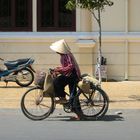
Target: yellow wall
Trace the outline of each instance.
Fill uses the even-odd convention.
[[[114,32],[121,32],[125,31],[125,0],[112,0],[114,3],[115,4],[111,7],[107,7],[106,6],[105,11],[102,12],[101,21],[102,19],[102,31],[106,31],[109,32],[107,31]],[[92,31],[98,31],[98,26],[95,20],[94,20],[92,24]]]
[[[90,51],[94,48],[93,47],[89,47],[86,49],[82,47],[83,48],[80,48],[78,42],[77,44],[78,37],[77,39],[78,35],[77,32],[70,36],[69,33],[60,34],[56,37],[54,32],[52,36],[46,34],[45,36],[42,32],[42,35],[39,34],[41,33],[36,33],[36,37],[33,37],[33,35],[28,35],[28,33],[17,33],[16,32],[17,36],[13,37],[12,32],[11,36],[9,33],[8,36],[6,38],[0,37],[0,57],[5,59],[6,60],[17,60],[15,59],[30,57],[35,59],[35,63],[34,65],[35,69],[44,69],[53,68],[59,65],[60,65],[60,56],[51,50],[49,47],[51,44],[52,43],[56,41],[61,39],[65,39],[70,47],[72,52],[76,58],[77,61],[80,66],[82,73],[84,73],[84,72],[92,74],[93,72],[93,66],[92,68],[93,62],[92,58],[93,50],[92,52]],[[1,68],[3,64],[1,61]]]
[[[103,56],[107,58],[108,68],[107,67],[108,73],[108,78],[120,79],[139,80],[140,80],[140,76],[139,72],[140,68],[139,62],[140,50],[139,52],[140,40],[140,17],[139,19],[140,7],[139,9],[140,1],[138,0],[112,0],[115,4],[111,7],[106,7],[104,12],[103,10],[102,15],[102,25],[103,39],[102,50]],[[95,39],[98,43],[97,36],[98,38],[98,25],[95,19],[89,14],[88,18],[91,17],[91,20],[92,24],[88,24],[89,26],[87,27],[92,26],[88,29],[96,33],[92,35],[94,40]],[[96,59],[97,56],[97,49],[98,45],[96,45],[96,48],[94,52],[95,56]],[[81,26],[81,30],[85,27]],[[83,23],[84,21],[86,22],[88,20],[84,20]]]
[[[91,14],[86,10],[76,9],[76,32],[44,32],[40,33],[36,32],[36,0],[34,0],[33,7],[34,14],[33,19],[33,32],[28,33],[24,32],[18,33],[14,32],[8,33],[0,32],[0,56],[6,60],[13,60],[18,58],[33,57],[35,60],[35,69],[46,69],[50,67],[54,67],[59,65],[59,55],[55,54],[49,49],[49,45],[55,41],[64,38],[70,46],[80,66],[82,73],[87,73],[94,74],[98,51],[97,52],[98,44],[98,26],[96,22],[93,18]],[[127,79],[130,80],[140,80],[140,63],[139,59],[140,55],[140,20],[139,16],[140,10],[139,6],[140,4],[140,0],[112,0],[115,4],[111,7],[107,7],[102,14],[102,29],[103,33],[102,40],[103,41],[102,48],[102,52],[103,56],[107,58],[107,69],[108,79],[112,79],[123,80]],[[94,48],[88,41],[90,39],[96,40],[96,45]],[[86,39],[88,42],[82,44],[78,44],[78,39]],[[1,64],[2,67],[2,61]]]
[[[138,0],[129,0],[129,8],[128,6],[129,10],[129,31],[132,32],[140,32],[140,18],[139,17],[140,9],[139,4],[140,6],[140,1]]]

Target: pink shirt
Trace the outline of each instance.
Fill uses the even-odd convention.
[[[57,71],[64,74],[64,75],[69,76],[72,72],[74,68],[76,71],[76,73],[79,79],[80,79],[81,74],[80,71],[79,67],[73,55],[71,54],[73,53],[68,53],[70,54],[61,54],[60,53],[61,57],[60,61],[62,66],[60,67],[58,67],[54,70]]]

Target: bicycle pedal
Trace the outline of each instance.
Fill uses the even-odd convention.
[[[65,103],[64,105],[63,103],[63,108],[66,113],[71,113],[72,111],[72,107],[69,103]]]

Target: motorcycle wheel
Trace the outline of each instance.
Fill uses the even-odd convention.
[[[16,75],[16,82],[19,86],[24,87],[26,87],[32,84],[34,80],[34,76],[33,72],[29,69],[22,69],[22,70],[17,72]]]

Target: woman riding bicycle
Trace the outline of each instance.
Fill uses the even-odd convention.
[[[60,57],[61,66],[55,68],[54,71],[54,75],[56,76],[54,80],[54,87],[56,95],[55,96],[60,98],[61,99],[56,102],[61,103],[65,103],[66,101],[66,97],[65,99],[66,94],[64,90],[65,86],[67,85],[69,86],[70,94],[76,94],[76,89],[75,85],[80,79],[81,74],[80,71],[79,67],[73,55],[70,50],[70,49],[65,41],[66,40],[59,40],[51,45],[50,48],[58,54],[59,54],[61,58]]]
[[[49,85],[47,87],[47,79],[49,82],[49,76],[51,77],[51,75],[47,76],[45,85],[46,85],[45,89],[43,88],[44,87],[36,86],[26,91],[22,98],[21,103],[21,108],[26,117],[33,120],[42,120],[46,118],[51,114],[52,114],[55,109],[55,103],[63,104],[63,108],[65,112],[69,113],[72,112],[76,113],[77,117],[73,117],[70,119],[78,120],[91,119],[95,119],[102,118],[106,113],[108,109],[109,103],[109,99],[107,95],[95,82],[95,78],[92,78],[92,76],[86,74],[81,76],[79,68],[77,63],[68,46],[64,40],[61,40],[54,43],[50,46],[51,49],[60,55],[61,60],[60,58],[61,65],[60,67],[56,67],[54,70],[50,69],[51,74],[53,74],[55,78],[53,78],[54,81],[50,80],[50,81],[54,82],[53,84],[48,82]],[[53,96],[48,96],[50,92],[46,92],[47,88],[51,87],[52,84],[55,91],[55,96],[59,98],[57,101],[55,97],[54,99],[54,93]],[[66,85],[68,85],[70,90],[69,89],[70,97],[67,102],[66,97],[66,93],[64,89]],[[44,94],[48,93],[48,95]],[[79,78],[82,77],[82,79]]]
[[[67,102],[66,98],[65,87],[67,85],[69,86],[70,96],[70,97],[75,96],[76,92],[76,85],[77,83],[80,79],[81,75],[79,67],[72,53],[71,52],[69,47],[65,41],[66,40],[59,40],[51,45],[50,48],[58,54],[60,55],[60,58],[61,66],[55,68],[54,71],[54,75],[56,76],[54,80],[54,84],[55,96],[60,98],[55,102],[58,103],[62,104]]]

